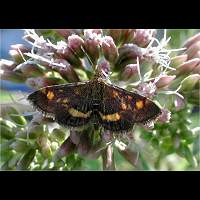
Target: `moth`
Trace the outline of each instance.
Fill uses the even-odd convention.
[[[83,82],[77,82],[68,84],[48,86],[40,89],[34,92],[28,96],[28,99],[36,109],[40,111],[47,116],[53,117],[57,123],[63,126],[77,128],[92,124],[96,125],[98,127],[102,127],[106,130],[117,132],[128,131],[132,129],[135,123],[146,123],[147,121],[155,119],[161,112],[160,108],[151,100],[136,93],[128,91],[117,86],[107,82],[101,75],[97,74],[91,80]]]

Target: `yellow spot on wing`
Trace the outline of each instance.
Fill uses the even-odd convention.
[[[48,99],[51,100],[54,98],[54,93],[52,91],[48,91],[47,96]]]
[[[71,114],[70,115],[74,117],[87,118],[89,117],[92,111],[86,112],[88,113],[83,113],[73,108],[71,108],[67,111]]]
[[[108,115],[104,115],[101,113],[99,113],[102,119],[108,121],[118,121],[120,119],[120,115],[117,113],[112,114]]]
[[[136,109],[142,109],[144,106],[144,101],[143,100],[139,100],[137,101],[136,102]]]
[[[66,98],[62,100],[62,103],[69,103],[69,102],[68,98]]]

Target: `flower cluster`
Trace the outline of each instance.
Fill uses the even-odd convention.
[[[195,166],[196,161],[190,153],[189,145],[199,136],[188,127],[190,123],[186,118],[195,105],[199,107],[200,73],[200,34],[195,35],[187,40],[180,49],[170,49],[170,39],[165,32],[161,42],[156,37],[157,31],[153,29],[84,29],[60,29],[58,30],[25,30],[24,39],[29,43],[30,47],[19,44],[12,45],[10,52],[13,61],[1,59],[1,79],[24,83],[33,89],[37,89],[51,85],[90,80],[94,74],[97,68],[102,70],[109,81],[127,90],[132,91],[149,98],[161,107],[162,113],[157,119],[133,128],[132,132],[117,134],[106,131],[96,131],[89,127],[79,131],[62,128],[52,120],[36,112],[31,119],[22,115],[14,108],[9,106],[5,108],[5,119],[1,118],[1,151],[4,155],[2,169],[49,169],[64,170],[77,169],[81,164],[82,158],[97,159],[101,156],[104,170],[115,170],[114,149],[117,149],[119,153],[137,169],[143,168],[144,163],[142,155],[137,153],[133,148],[133,142],[143,145],[144,141],[149,142],[156,148],[161,148],[162,155],[175,152],[184,157]],[[139,135],[140,140],[135,139]]]

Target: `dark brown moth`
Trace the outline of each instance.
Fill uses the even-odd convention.
[[[34,92],[28,96],[28,99],[36,109],[44,113],[45,115],[54,117],[58,124],[69,127],[81,127],[90,124],[94,124],[98,126],[102,126],[105,130],[116,132],[126,131],[131,130],[135,123],[145,123],[150,120],[155,119],[161,112],[160,108],[151,100],[138,94],[125,90],[107,82],[101,76],[96,75],[92,80],[84,82],[79,82],[61,85],[55,85],[42,88],[39,90]]]

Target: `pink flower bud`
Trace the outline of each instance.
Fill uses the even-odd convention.
[[[197,34],[191,37],[184,43],[183,47],[189,48],[191,45],[199,41],[200,41],[200,33]]]
[[[200,74],[200,63],[198,63],[195,68],[194,68],[192,72],[194,73],[192,74],[198,73],[196,74]]]
[[[44,73],[42,69],[42,68],[35,64],[30,64],[22,63],[16,67],[16,69],[21,71],[22,72],[24,76],[29,77],[35,77],[44,75]]]
[[[91,147],[91,144],[89,140],[88,135],[87,135],[83,133],[81,136],[80,142],[77,147],[77,152],[82,156],[87,156],[88,153]]]
[[[168,123],[170,120],[171,116],[171,112],[170,111],[166,109],[162,109],[161,112],[162,112],[160,116],[159,114],[159,117],[157,119],[159,122],[164,123]]]
[[[82,64],[80,59],[76,55],[71,48],[67,47],[61,47],[61,48],[57,50],[56,55],[57,58],[66,59],[69,63],[75,67],[82,68]]]
[[[128,79],[132,77],[133,77],[133,76],[138,74],[138,69],[137,64],[131,64],[127,65],[124,69],[123,74],[122,72],[122,76],[124,79]]]
[[[114,157],[113,147],[110,145],[108,145],[108,146],[104,152],[102,156],[103,160],[103,170],[115,170],[115,166]]]
[[[109,62],[104,59],[102,60],[98,63],[98,69],[107,75],[109,74],[110,70],[110,66]]]
[[[118,150],[123,157],[131,164],[136,167],[138,164],[138,153],[135,152],[130,149],[127,148],[123,151],[118,149]]]
[[[139,84],[137,89],[140,95],[142,95],[149,98],[153,98],[156,92],[157,88],[155,83],[151,82],[147,83],[141,83]]]
[[[103,131],[101,136],[104,143],[105,141],[106,143],[112,141],[113,139],[113,134],[109,131]]]
[[[68,47],[72,49],[79,57],[83,57],[84,55],[84,53],[82,49],[81,49],[84,44],[84,40],[79,36],[74,34],[68,37]]]
[[[10,50],[9,53],[13,60],[18,64],[19,64],[23,62],[24,62],[24,61],[21,55],[18,50]]]
[[[134,42],[136,44],[141,47],[146,47],[150,42],[152,38],[152,36],[156,34],[156,30],[152,29],[136,29],[135,33]]]
[[[1,75],[1,79],[3,80],[7,80],[12,81],[18,83],[25,83],[23,82],[27,79],[26,78],[22,76],[22,74],[12,71],[8,71],[6,70],[2,72]]]
[[[155,83],[157,88],[162,88],[167,86],[171,84],[171,82],[177,77],[174,75],[172,76],[164,75]]]
[[[116,68],[122,68],[128,64],[132,63],[136,63],[137,57],[140,59],[142,59],[143,55],[142,48],[141,48],[134,44],[127,44],[123,45],[120,49],[119,47],[119,54],[118,58],[116,62]]]
[[[72,142],[76,145],[78,145],[80,143],[81,133],[77,131],[71,130],[70,131],[70,138]]]
[[[99,41],[94,39],[86,39],[85,41],[84,48],[86,52],[89,56],[91,60],[93,65],[95,65],[96,64],[99,57],[100,49]]]
[[[58,71],[63,78],[70,82],[76,82],[80,81],[80,80],[77,74],[74,70],[73,68],[66,60],[62,59],[55,59],[54,63],[63,64],[63,68],[62,66],[56,66],[56,65],[52,68],[57,71]]]
[[[55,29],[56,32],[60,35],[67,39],[68,37],[74,33],[73,29]]]
[[[11,45],[11,49],[14,50],[19,51],[17,52],[21,51],[21,53],[26,53],[31,51],[31,49],[22,44],[13,44],[15,45]]]
[[[55,85],[59,84],[60,80],[59,78],[47,77],[36,77],[34,78],[29,78],[26,80],[26,84],[30,87],[32,88],[39,89],[43,87],[45,87],[51,85]]]
[[[16,65],[13,61],[2,59],[0,61],[0,69],[3,70],[12,71],[16,66]]]
[[[70,138],[69,138],[65,140],[63,144],[62,142],[62,144],[56,153],[53,160],[55,161],[65,156],[65,157],[69,155],[70,153],[74,152],[75,148],[75,144],[73,144]]]
[[[188,57],[188,55],[187,54],[183,54],[183,55],[176,56],[172,58],[171,59],[171,63],[170,64],[171,66],[176,68],[176,66],[180,65],[185,62],[187,61]]]
[[[121,41],[121,39],[122,29],[109,29],[107,34],[112,37],[116,45],[118,46]]]
[[[189,55],[188,56],[188,60],[189,59],[193,58],[195,54],[199,51],[200,51],[200,41],[199,41],[195,43],[190,46],[185,52],[185,54]]]
[[[136,29],[122,29],[122,35],[121,39],[123,40],[122,43],[122,44],[129,43],[133,43],[136,31]]]
[[[174,73],[181,75],[179,74],[184,74],[189,73],[195,68],[200,61],[200,58],[195,58],[191,60],[189,60],[178,66],[176,72]]]
[[[107,36],[105,36],[102,41],[102,47],[103,53],[105,57],[109,62],[114,63],[118,56],[118,51],[116,46],[112,38],[113,37]]]
[[[178,96],[177,95],[174,101],[174,104],[177,111],[178,111],[184,108],[185,107],[185,103],[184,99],[183,99]]]

